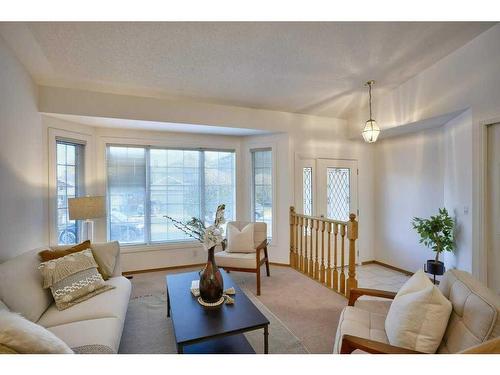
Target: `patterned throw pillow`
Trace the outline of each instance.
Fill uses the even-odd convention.
[[[43,278],[43,288],[50,288],[58,309],[63,310],[76,304],[115,287],[105,283],[102,277],[97,270],[97,265],[90,249],[82,251],[70,254],[63,257],[47,261],[40,264],[39,269]]]

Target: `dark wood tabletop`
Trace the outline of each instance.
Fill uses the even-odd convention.
[[[268,320],[257,308],[225,271],[221,270],[224,281],[224,290],[233,287],[237,293],[233,297],[236,302],[232,305],[225,304],[215,308],[207,308],[200,305],[190,291],[192,280],[199,280],[198,272],[175,274],[166,276],[168,305],[170,315],[172,320],[179,352],[182,353],[184,346],[211,339],[242,333],[248,331],[264,328],[265,348],[267,352]]]

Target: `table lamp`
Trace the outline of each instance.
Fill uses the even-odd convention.
[[[106,217],[105,196],[84,196],[86,197],[68,198],[69,220],[84,220],[83,230],[82,231],[85,237],[93,242],[94,230],[94,221],[90,219]]]

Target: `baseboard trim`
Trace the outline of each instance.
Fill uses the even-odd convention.
[[[290,267],[290,264],[284,263],[273,262],[269,262],[270,265],[284,267]]]
[[[411,276],[415,273],[391,265],[375,260],[372,260],[368,261],[362,262],[362,265],[375,264],[379,265],[386,268],[400,272],[408,276]]]
[[[175,266],[158,268],[148,269],[136,270],[123,272],[122,275],[126,276],[131,275],[144,273],[155,272],[164,271],[168,271],[177,269],[194,267],[198,266],[202,267],[205,263],[198,263],[196,264],[192,264]],[[290,265],[285,263],[269,262],[270,265],[284,267],[290,267]]]

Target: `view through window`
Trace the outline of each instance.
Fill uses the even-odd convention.
[[[265,222],[267,226],[268,239],[272,237],[272,215],[273,197],[272,174],[272,149],[260,149],[258,150],[252,150],[253,189],[252,193],[253,199],[253,220],[260,222]]]
[[[175,227],[172,222],[163,216],[167,215],[179,221],[185,221],[193,217],[204,218],[206,224],[212,224],[217,206],[223,202],[226,206],[226,220],[235,220],[235,155],[233,151],[173,149],[127,146],[108,146],[107,166],[108,180],[109,239],[129,244],[190,240],[190,237]]]
[[[74,244],[79,242],[80,234],[80,221],[69,220],[68,205],[68,198],[72,198],[83,195],[83,163],[84,145],[61,140],[56,140],[56,152],[57,182],[56,186],[57,192],[57,235],[59,244]]]

